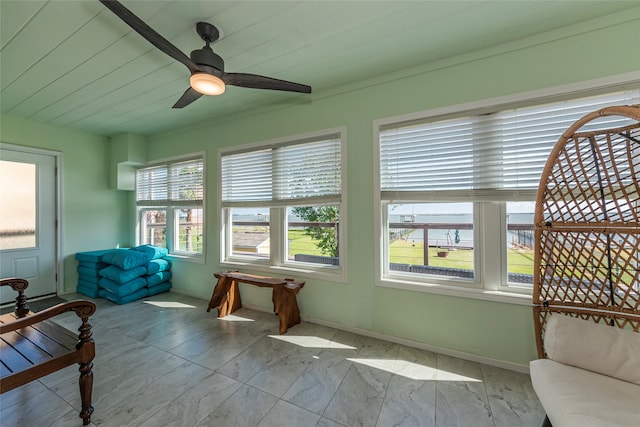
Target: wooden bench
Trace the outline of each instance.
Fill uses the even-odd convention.
[[[96,310],[95,303],[80,300],[62,303],[36,313],[30,312],[24,292],[28,285],[28,280],[11,278],[9,279],[0,279],[0,286],[11,286],[18,294],[14,313],[0,315],[0,393],[3,393],[76,363],[79,364],[80,377],[79,381],[81,400],[80,416],[84,425],[89,424],[92,412],[91,399],[93,382],[92,361],[95,355],[95,348],[90,325],[87,320]],[[78,336],[51,320],[54,316],[73,310],[82,320]]]
[[[239,282],[245,283],[261,287],[269,287],[273,289],[272,298],[275,313],[280,317],[279,334],[285,334],[289,328],[301,322],[296,296],[305,283],[304,281],[298,281],[291,279],[283,279],[245,274],[233,271],[215,273],[214,275],[218,280],[208,306],[207,313],[214,307],[218,310],[218,317],[223,317],[235,311],[242,306],[238,285]]]

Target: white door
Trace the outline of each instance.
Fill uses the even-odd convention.
[[[57,294],[56,233],[57,212],[56,205],[56,159],[55,155],[26,152],[4,146],[0,148],[0,278],[15,277],[27,279],[30,283],[25,295],[30,298]],[[4,287],[0,289],[0,303],[13,302],[17,294],[9,288]]]

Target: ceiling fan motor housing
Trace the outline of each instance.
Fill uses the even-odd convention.
[[[220,71],[224,71],[224,62],[222,58],[218,55],[209,47],[205,45],[205,47],[191,52],[191,59],[194,63],[198,65],[202,65],[216,68]]]

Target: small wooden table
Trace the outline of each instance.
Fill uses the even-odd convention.
[[[214,306],[218,311],[218,317],[223,317],[235,311],[242,306],[238,285],[239,282],[250,284],[261,287],[269,287],[273,289],[272,298],[275,313],[279,316],[280,321],[279,330],[280,334],[285,334],[289,328],[301,322],[296,296],[306,282],[289,279],[283,279],[245,274],[236,271],[216,272],[214,275],[218,280],[207,309],[209,313]]]

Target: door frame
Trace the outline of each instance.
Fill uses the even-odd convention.
[[[62,184],[63,180],[63,153],[56,151],[7,143],[0,141],[0,149],[11,150],[31,154],[50,156],[54,158],[55,164],[55,171],[54,175],[55,185],[54,207],[56,223],[54,232],[55,244],[55,253],[54,257],[56,274],[56,295],[61,295],[65,293],[64,283],[64,257],[62,237],[63,233],[63,209],[61,201],[63,200],[63,188]]]

